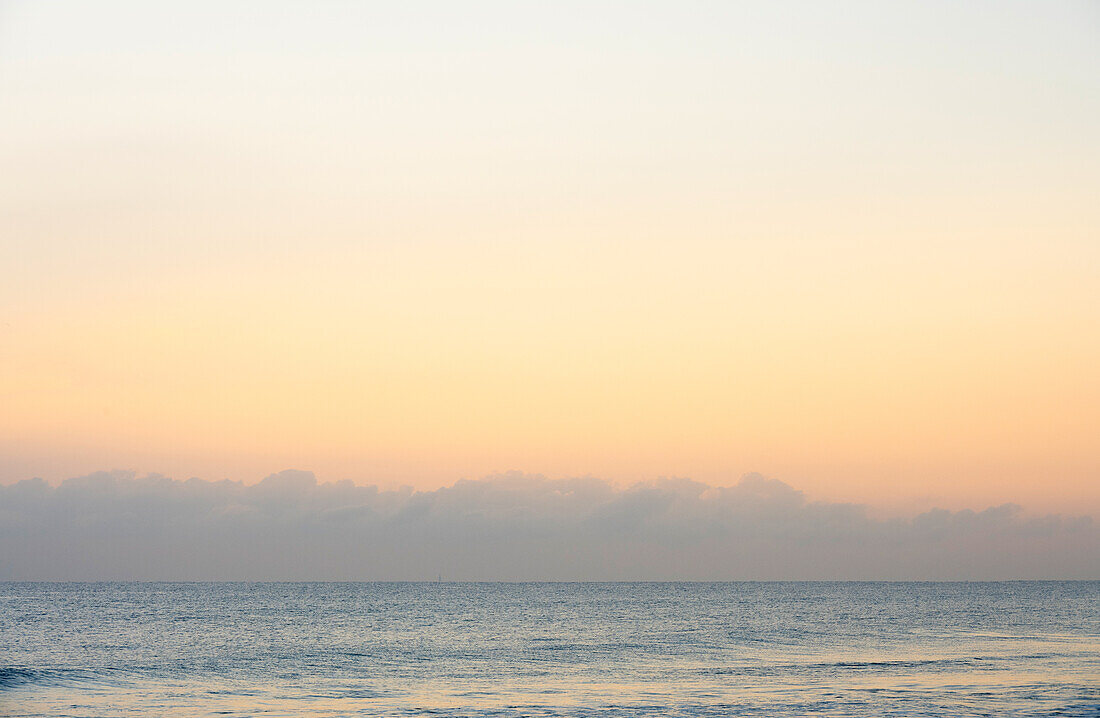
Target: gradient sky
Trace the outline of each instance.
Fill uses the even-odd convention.
[[[784,480],[816,498],[897,509],[1022,503],[1028,509],[1100,513],[1100,6],[1093,2],[598,3],[8,3],[0,13],[0,483],[38,476],[51,480],[112,468],[254,481],[283,468],[310,469],[322,479],[432,488],[506,469],[625,482],[674,475],[727,486],[751,470]]]

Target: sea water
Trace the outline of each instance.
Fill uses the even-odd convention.
[[[84,583],[0,583],[0,715],[6,716],[414,716],[1100,716],[1100,582],[918,583]]]

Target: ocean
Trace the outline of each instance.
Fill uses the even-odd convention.
[[[1100,716],[1100,582],[897,583],[0,583],[0,715],[9,716],[737,716]]]

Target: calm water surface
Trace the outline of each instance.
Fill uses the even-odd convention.
[[[898,583],[431,584],[314,583],[302,584],[0,584],[0,716],[417,715],[456,716],[1054,716],[1100,716],[1100,582]]]

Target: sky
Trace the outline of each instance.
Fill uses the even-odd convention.
[[[1094,2],[261,3],[8,2],[0,13],[0,485],[42,476],[49,484],[106,470],[255,483],[286,468],[312,471],[319,480],[427,492],[513,469],[558,480],[591,476],[617,490],[669,476],[730,488],[752,471],[787,483],[812,502],[853,503],[892,517],[1018,504],[1032,514],[1100,515],[1100,13]]]

